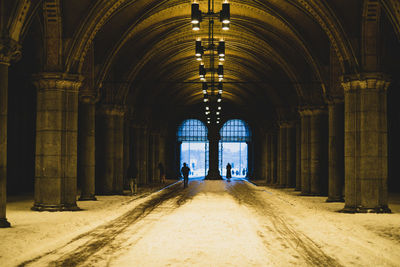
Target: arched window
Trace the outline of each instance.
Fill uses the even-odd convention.
[[[181,168],[184,162],[189,165],[190,171],[189,179],[190,178],[204,177],[208,170],[208,130],[206,126],[199,120],[193,119],[188,119],[183,122],[178,128],[177,135],[177,140],[180,144],[180,158],[178,159],[180,163]]]
[[[197,141],[202,142],[208,141],[207,136],[208,132],[207,128],[200,120],[192,119],[188,119],[183,122],[179,127],[178,131],[177,136],[179,142],[188,141]]]
[[[247,142],[251,141],[251,136],[248,125],[243,121],[238,119],[233,119],[235,120],[230,120],[226,122],[223,126],[220,131],[221,139],[222,142]]]
[[[243,121],[238,119],[234,119],[226,122],[223,126],[220,131],[219,156],[219,167],[222,177],[227,175],[226,167],[228,163],[232,166],[231,173],[232,177],[242,178],[247,176],[248,172],[248,144],[251,140],[251,134],[248,125]]]

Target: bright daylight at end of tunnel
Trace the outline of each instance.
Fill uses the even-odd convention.
[[[400,0],[15,0],[0,0],[0,266],[119,266],[241,266],[400,266],[400,29]]]

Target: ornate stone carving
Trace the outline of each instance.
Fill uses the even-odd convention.
[[[114,105],[111,104],[107,105],[103,105],[100,112],[105,115],[116,116],[124,116],[127,110],[125,106],[121,105]]]
[[[341,79],[344,90],[346,92],[364,89],[373,89],[386,91],[389,86],[391,81],[388,76],[382,73],[362,73],[360,74],[343,76]]]
[[[21,45],[17,42],[11,39],[7,38],[3,39],[0,39],[0,63],[9,65],[12,62],[18,61],[22,56],[21,49]]]
[[[38,90],[63,90],[73,92],[78,92],[83,80],[83,76],[78,75],[74,75],[62,73],[41,73],[33,76],[34,81],[33,82]]]

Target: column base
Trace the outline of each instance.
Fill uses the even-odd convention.
[[[382,206],[373,208],[369,208],[358,206],[360,207],[354,207],[346,206],[341,210],[338,212],[345,213],[353,213],[351,214],[358,213],[391,213],[391,210],[387,207],[389,206]]]
[[[344,202],[344,199],[341,197],[328,197],[326,200],[326,202]]]
[[[11,225],[7,220],[6,218],[1,218],[0,221],[0,228],[7,228],[11,227]]]
[[[55,205],[39,204],[35,203],[31,210],[36,211],[48,211],[52,212],[61,211],[80,211],[81,209],[75,204],[65,204]]]
[[[206,177],[205,176],[205,180],[222,180],[222,176],[220,174],[218,170],[214,171],[210,171],[210,169]]]
[[[222,180],[222,176],[221,175],[217,176],[213,175],[207,175],[205,178],[205,180]]]
[[[90,195],[86,196],[80,196],[78,200],[79,201],[95,201],[97,200],[95,196],[93,195]]]
[[[310,193],[306,192],[308,193],[302,192],[301,192],[300,196],[309,196],[313,197],[318,196],[323,196],[320,194],[314,193]]]
[[[100,195],[110,196],[113,195],[124,195],[123,191],[117,191],[113,192],[98,192],[95,194]]]

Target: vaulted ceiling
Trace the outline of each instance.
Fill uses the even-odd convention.
[[[231,30],[222,32],[219,22],[215,26],[216,39],[224,38],[226,42],[226,54],[223,102],[226,116],[237,116],[258,117],[266,121],[279,115],[280,110],[290,110],[304,103],[321,105],[332,87],[329,67],[332,61],[337,61],[338,73],[356,71],[359,67],[359,47],[357,43],[360,39],[363,1],[359,0],[306,1],[300,0],[231,0]],[[133,108],[134,112],[146,115],[158,113],[166,115],[165,109],[174,113],[202,114],[202,92],[198,77],[198,64],[194,56],[196,38],[207,38],[208,27],[205,20],[199,33],[192,31],[190,22],[191,0],[69,0],[62,2],[62,11],[65,63],[65,72],[83,73],[90,60],[94,64],[92,85],[98,89],[102,97],[123,103]],[[201,10],[207,10],[208,0],[198,0]],[[220,12],[222,0],[215,0],[215,11]]]

